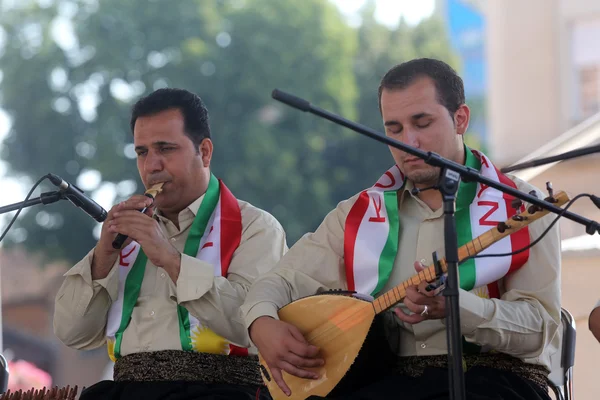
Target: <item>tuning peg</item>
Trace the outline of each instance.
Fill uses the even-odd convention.
[[[514,198],[511,203],[512,208],[516,210],[519,210],[523,204],[522,200],[518,198]]]
[[[549,180],[547,183],[546,181],[546,189],[548,192],[548,196],[545,200],[552,203],[556,203],[558,201],[554,198],[554,194],[552,184]]]
[[[498,222],[497,228],[500,233],[504,233],[506,230],[511,228],[512,227],[504,222],[500,222],[499,224]]]
[[[549,181],[547,182],[546,183],[546,188],[550,197],[553,197],[553,187],[551,182]]]
[[[527,209],[530,214],[534,214],[536,212],[542,210],[539,206],[531,205],[530,205]],[[531,195],[533,197],[540,198],[535,190],[531,190],[529,193],[529,195]]]

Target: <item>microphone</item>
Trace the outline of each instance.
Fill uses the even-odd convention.
[[[98,222],[103,222],[107,217],[107,211],[89,197],[81,190],[74,185],[67,182],[58,176],[50,173],[46,176],[55,186],[59,187],[60,191],[71,203],[80,208],[86,213]]]
[[[421,189],[414,187],[411,190],[411,194],[414,196],[418,195],[421,192],[428,190],[436,190],[440,188],[436,185],[428,187],[426,187]]]

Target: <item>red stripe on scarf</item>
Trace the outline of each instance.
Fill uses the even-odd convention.
[[[355,246],[358,230],[369,205],[369,197],[366,191],[363,191],[358,197],[356,202],[351,209],[346,219],[345,225],[344,246],[344,258],[346,270],[346,277],[348,290],[355,291],[354,270],[354,254]]]
[[[242,228],[241,213],[237,200],[221,180],[219,180],[220,187],[221,207],[221,229],[220,233],[221,259],[221,268],[222,276],[227,277],[228,268],[234,253],[241,241]]]
[[[223,277],[227,277],[228,268],[234,253],[241,241],[242,227],[241,213],[238,202],[231,192],[219,178],[221,205],[221,235],[220,239],[221,253],[221,272]],[[229,355],[234,356],[248,356],[248,349],[231,344],[229,346],[230,350]]]
[[[525,227],[510,235],[511,245],[512,251],[516,251],[530,244],[530,240],[528,227]],[[511,265],[508,272],[509,273],[519,268],[526,263],[529,257],[529,248],[527,250],[512,256]],[[518,213],[512,206],[511,204],[515,197],[503,192],[503,197],[505,201],[508,219],[511,218]],[[495,168],[500,182],[517,190],[517,188],[514,182]],[[524,206],[521,206],[519,211],[524,211]]]

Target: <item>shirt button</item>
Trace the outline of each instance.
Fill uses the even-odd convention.
[[[153,312],[152,310],[150,313],[150,316],[154,316],[155,314],[154,310]]]
[[[163,278],[165,278],[166,275],[163,271],[163,274],[162,272],[160,276]]]
[[[427,347],[425,343],[421,343],[421,346],[420,344],[421,348],[425,349]]]
[[[176,238],[174,237],[170,239],[173,243],[174,242],[176,241]]]

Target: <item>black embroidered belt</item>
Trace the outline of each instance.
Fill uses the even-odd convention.
[[[166,350],[162,351],[135,353],[121,357],[115,362],[114,371],[114,381],[192,381],[206,383],[218,383],[242,385],[263,385],[257,356],[232,356],[176,350]]]
[[[463,368],[465,372],[470,368],[477,366],[482,366],[512,372],[524,378],[531,380],[543,388],[548,389],[548,370],[544,367],[540,365],[528,364],[517,358],[501,353],[481,353],[479,354],[465,354],[463,357]],[[414,377],[422,375],[424,370],[428,367],[447,368],[447,355],[436,355],[434,356],[419,356],[399,357],[395,370],[396,373]]]

